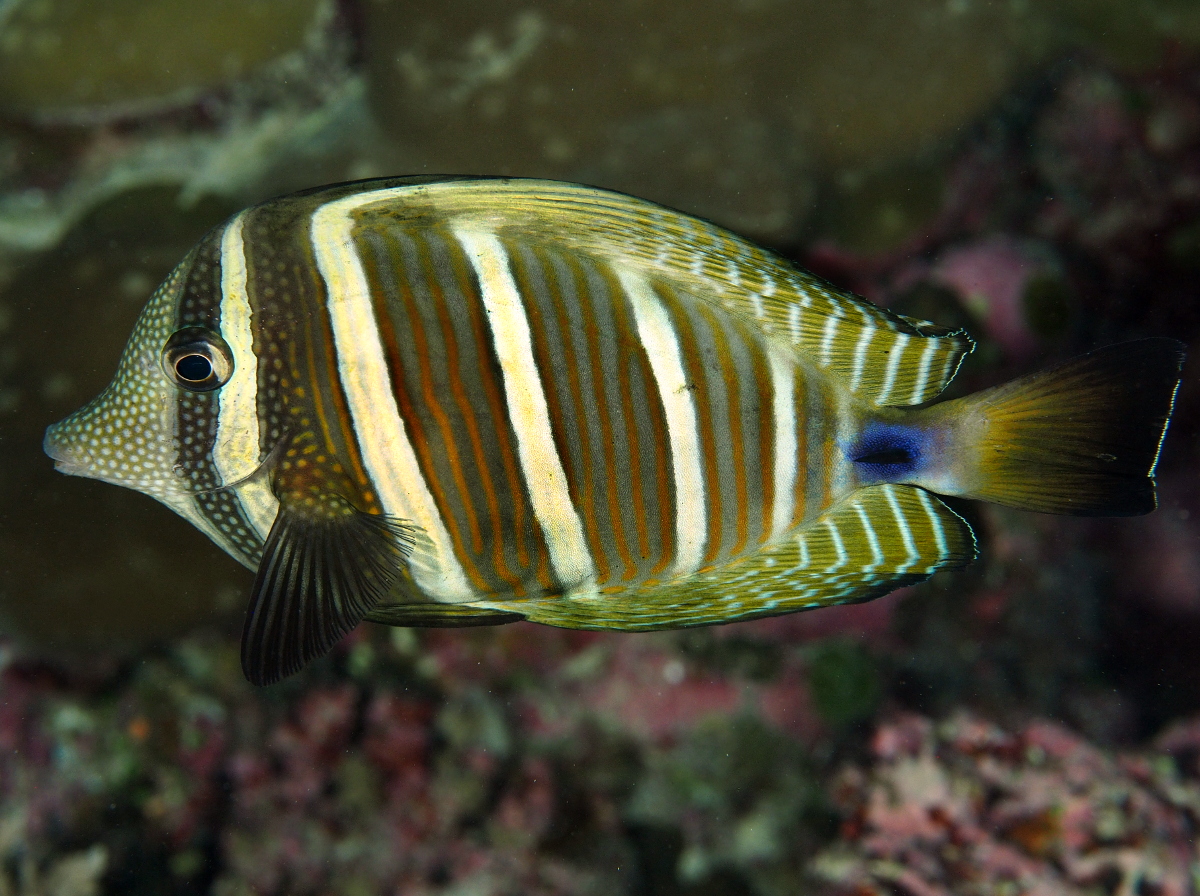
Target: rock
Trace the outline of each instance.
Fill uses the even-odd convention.
[[[172,1],[147,3],[136,0],[107,0],[103,4],[84,0],[12,0],[0,14],[0,108],[11,114],[43,120],[94,120],[115,115],[131,115],[192,101],[202,94],[231,84],[290,54],[302,51],[331,12],[329,0],[208,0],[202,4]]]

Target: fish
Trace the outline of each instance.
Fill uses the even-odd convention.
[[[255,574],[242,634],[241,665],[250,682],[266,686],[300,670],[364,620],[398,626],[472,626],[526,621],[577,629],[637,631],[723,623],[867,600],[971,562],[978,552],[972,528],[940,496],[976,499],[1031,511],[1089,515],[1146,514],[1156,505],[1154,474],[1184,363],[1184,346],[1168,338],[1147,338],[1108,347],[967,397],[935,402],[974,345],[968,334],[897,314],[840,289],[714,224],[627,195],[561,182],[509,178],[409,177],[338,184],[274,199],[242,211],[204,237],[155,291],[138,319],[111,384],[94,401],[47,430],[43,447],[60,471],[136,489],[172,508]]]

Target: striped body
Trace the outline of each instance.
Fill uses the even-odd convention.
[[[579,628],[636,630],[710,624],[868,599],[975,557],[972,529],[933,493],[975,497],[1025,509],[1084,514],[1148,513],[1155,505],[1153,476],[1184,359],[1180,344],[1156,338],[1115,346],[974,395],[919,408],[942,390],[973,343],[965,336],[879,309],[710,224],[632,198],[578,186],[541,181],[404,179],[347,184],[274,200],[241,213],[206,237],[157,291],[139,319],[112,383],[95,401],[47,430],[44,446],[60,470],[136,488],[171,506],[257,573],[242,636],[242,667],[251,682],[265,685],[297,671],[364,619],[398,625],[492,625],[522,620]]]
[[[252,681],[266,684],[303,666],[363,619],[399,625],[497,624],[522,619],[569,627],[636,630],[715,623],[864,600],[968,562],[976,552],[971,528],[935,495],[964,495],[1055,512],[1144,512],[1154,506],[1153,473],[1182,357],[1173,342],[1133,344],[972,396],[930,406],[973,345],[967,336],[873,306],[706,222],[619,194],[541,180],[395,179],[341,185],[277,199],[244,211],[205,237],[160,287],[141,316],[111,386],[91,404],[47,431],[45,446],[61,470],[133,487],[169,504],[257,574],[243,637],[243,667]]]
[[[233,490],[197,495],[189,515],[244,563],[255,566],[277,509],[276,493],[332,488],[362,509],[412,521],[423,533],[410,562],[412,582],[424,596],[440,601],[604,592],[684,577],[756,551],[828,508],[856,485],[837,446],[853,423],[845,393],[818,367],[745,317],[694,300],[695,283],[679,283],[625,262],[620,251],[605,255],[507,235],[470,213],[431,220],[423,202],[405,208],[406,192],[425,198],[440,185],[298,197],[250,209],[210,235],[186,264],[176,325],[219,327],[240,361],[233,386],[181,405],[180,415],[209,417],[208,438],[194,449],[213,458],[203,488],[236,484],[286,441],[273,488],[263,476]],[[821,350],[835,355],[838,319],[820,327]],[[707,256],[697,247],[691,266],[703,275]],[[766,256],[744,243],[741,251],[761,265]],[[768,271],[762,292],[784,288]]]

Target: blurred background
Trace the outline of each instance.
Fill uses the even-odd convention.
[[[661,894],[665,896],[1200,893],[1200,423],[1195,358],[1186,374],[1159,471],[1160,510],[1142,519],[1078,521],[963,504],[983,549],[975,566],[865,605],[682,633],[596,636],[521,624],[472,632],[361,627],[305,673],[264,691],[241,680],[236,646],[251,576],[165,508],[129,491],[56,474],[39,448],[45,426],[81,406],[107,383],[142,303],[203,232],[249,203],[315,184],[397,173],[474,173],[554,177],[619,189],[710,218],[885,306],[970,331],[979,343],[953,388],[963,393],[1110,341],[1169,334],[1200,347],[1200,6],[1192,0],[438,0],[0,0],[0,894]]]

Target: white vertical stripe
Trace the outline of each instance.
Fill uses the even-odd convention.
[[[798,448],[796,437],[794,391],[796,369],[794,365],[782,350],[771,350],[769,358],[773,396],[774,444],[773,472],[774,494],[771,522],[771,539],[779,538],[790,526],[795,510],[795,494]]]
[[[938,339],[931,337],[926,337],[926,344],[919,363],[916,381],[908,403],[918,403],[923,400],[928,382],[928,376],[933,356],[938,346]]]
[[[258,363],[253,347],[252,310],[249,302],[243,231],[244,211],[228,224],[222,236],[220,326],[222,336],[233,354],[234,370],[230,379],[218,392],[218,411],[217,428],[213,449],[213,461],[224,485],[231,485],[249,476],[261,463],[260,434],[257,403]],[[236,487],[235,492],[248,520],[264,542],[278,513],[278,503],[265,476],[257,476]]]
[[[889,352],[889,357],[884,380],[881,390],[875,400],[877,405],[885,405],[889,399],[893,390],[896,376],[901,360],[911,338],[905,334],[897,333],[894,338],[894,342]]]
[[[707,532],[704,479],[701,472],[699,435],[696,409],[684,371],[678,339],[666,311],[645,278],[624,269],[613,267],[622,287],[631,300],[640,341],[647,353],[665,411],[670,442],[676,499],[676,557],[672,572],[676,575],[686,575],[698,569],[702,561]]]
[[[385,512],[419,527],[425,535],[409,563],[416,583],[431,598],[448,601],[465,601],[475,596],[452,546],[450,536],[428,486],[423,477],[395,399],[371,303],[368,283],[351,237],[355,209],[402,195],[412,188],[400,187],[353,195],[321,206],[313,214],[311,239],[318,267],[326,285],[340,381],[346,395],[354,429],[365,436],[360,441],[363,461]]]
[[[799,556],[798,562],[796,566],[796,570],[802,570],[807,568],[811,561],[810,553],[805,534],[798,534],[796,540]]]
[[[594,586],[596,572],[584,535],[582,521],[570,498],[565,471],[554,442],[543,385],[534,359],[530,329],[517,286],[508,265],[506,251],[494,233],[455,228],[455,234],[476,272],[504,383],[507,408],[516,436],[518,457],[536,517],[543,530],[556,575],[567,587]]]
[[[734,287],[741,287],[741,281],[739,269],[736,263],[731,258],[727,263],[726,273],[727,279],[731,282]],[[753,299],[757,306],[756,316],[761,317],[762,312],[761,307],[761,300],[756,294],[752,293]]]
[[[939,561],[945,559],[947,552],[947,543],[943,525],[931,502],[929,497],[925,490],[917,488],[915,492],[927,515],[932,528]]]
[[[867,350],[876,332],[872,326],[865,326],[856,346],[851,379],[849,386],[851,392],[857,391],[860,385],[865,364]]]
[[[865,510],[861,504],[855,504],[854,508],[863,528],[872,552],[872,564],[863,569],[864,573],[872,572],[884,563],[885,557],[882,551],[876,534]]]
[[[837,560],[825,569],[825,573],[832,573],[845,565],[848,558],[840,532],[835,522],[831,519],[825,519],[823,525],[829,533],[834,547],[837,554]]]
[[[839,325],[839,319],[842,315],[841,309],[834,304],[827,319],[820,350],[820,366],[827,366],[831,363],[833,342]]]
[[[897,575],[903,575],[911,568],[920,557],[913,540],[909,524],[895,496],[895,488],[890,485],[885,485],[885,496],[896,520],[906,552],[905,563],[896,569]]]

